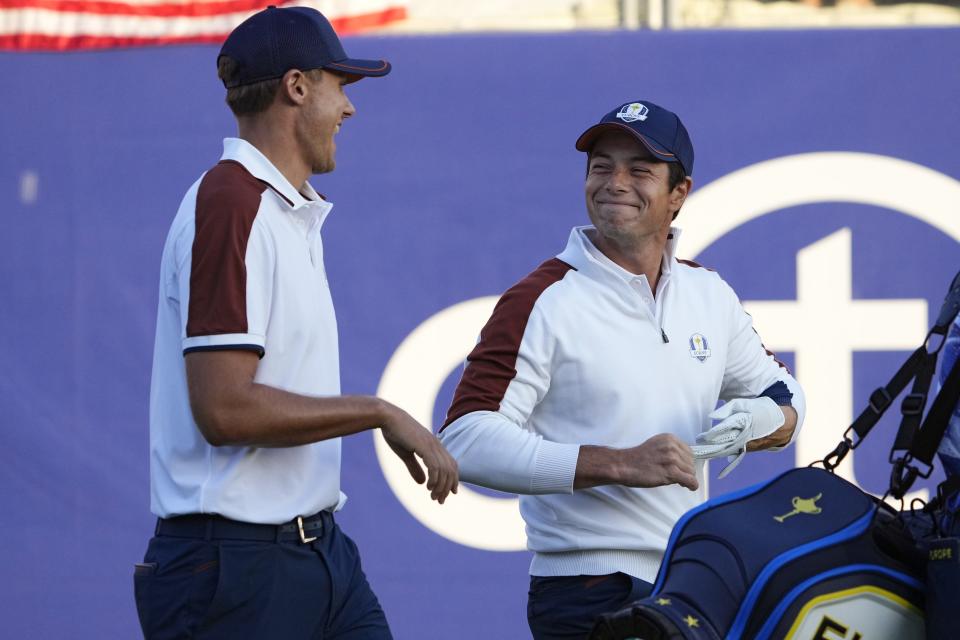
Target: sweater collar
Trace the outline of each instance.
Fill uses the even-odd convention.
[[[596,228],[590,225],[574,227],[571,231],[566,248],[557,257],[583,273],[601,277],[613,277],[628,282],[642,276],[631,273],[611,260],[596,248],[585,233]],[[661,277],[669,277],[672,271],[672,266],[676,260],[675,253],[681,229],[676,227],[671,227],[669,232],[668,239],[661,262]]]

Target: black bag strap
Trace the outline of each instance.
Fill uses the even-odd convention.
[[[921,346],[915,350],[885,386],[875,389],[871,394],[867,406],[844,433],[842,441],[821,462],[829,472],[836,468],[849,452],[857,447],[870,432],[892,403],[910,381],[916,379],[911,394],[905,397],[901,407],[904,418],[899,429],[890,458],[895,465],[894,476],[898,475],[898,467],[904,467],[912,456],[911,452],[894,462],[894,451],[907,449],[912,447],[925,405],[936,362],[950,326],[960,312],[960,272],[958,272],[951,283],[935,323]],[[942,337],[939,346],[933,351],[928,350],[928,345],[934,336]],[[931,461],[943,436],[941,432],[929,457]],[[923,451],[930,447],[930,443],[925,441]],[[952,408],[952,404],[948,409],[947,419]]]
[[[915,350],[885,386],[875,389],[870,395],[868,405],[854,421],[845,433],[844,439],[850,439],[850,448],[856,448],[862,440],[866,437],[895,399],[922,368],[928,356],[927,347],[923,345]],[[857,436],[855,440],[849,437],[854,434]]]
[[[927,385],[921,389],[923,395],[913,394],[904,399],[904,417],[890,456],[893,467],[890,480],[889,493],[900,500],[919,477],[928,478],[932,472],[934,457],[950,423],[950,417],[960,398],[960,366],[955,362],[917,433],[916,426],[917,415],[912,413],[918,406],[921,413],[926,400],[926,392],[929,388],[929,380],[926,376],[933,373],[929,369],[942,349],[947,331],[960,312],[960,272],[952,282],[937,319],[924,344],[934,335],[945,337],[937,349],[924,358],[928,361],[918,372],[914,391],[918,386]],[[895,451],[908,449],[906,454],[895,458]]]
[[[932,353],[926,353],[917,369],[913,387],[910,393],[903,398],[901,405],[902,420],[890,453],[890,462],[895,462],[896,452],[908,450],[913,443],[921,423],[938,357],[939,350]]]
[[[933,459],[949,425],[951,416],[960,398],[960,359],[954,365],[910,446],[908,453],[902,458],[895,461],[890,484],[890,494],[900,500],[914,483],[917,477],[929,478],[933,468]],[[923,467],[917,466],[918,461]]]
[[[831,471],[839,465],[849,452],[857,448],[909,382],[914,379],[930,360],[935,364],[938,353],[929,354],[925,344],[917,348],[903,364],[886,385],[875,389],[870,395],[868,405],[846,430],[840,443],[821,462],[826,470]],[[905,434],[902,448],[907,449],[912,441],[912,436],[908,441]],[[923,405],[926,400],[926,389],[923,393]],[[916,424],[920,424],[918,415]],[[923,406],[919,409],[922,414]],[[916,431],[915,424],[912,431]]]
[[[895,463],[895,452],[910,449],[920,425],[939,354],[951,325],[960,311],[960,272],[954,278],[948,290],[935,323],[928,334],[922,346],[908,359],[914,380],[914,385],[910,394],[906,395],[901,404],[902,421],[890,454],[890,461]],[[904,387],[909,380],[905,381],[898,377],[905,366],[893,377],[899,382],[904,382],[895,391],[892,396],[884,394],[884,398],[895,397]],[[941,336],[941,342],[935,350],[929,351],[928,346],[933,336]],[[895,390],[883,388],[889,394]],[[861,434],[855,429],[861,440],[865,434]],[[870,427],[877,422],[875,418]],[[918,360],[913,360],[914,355]]]
[[[949,425],[951,416],[960,398],[960,359],[954,365],[932,405],[919,432],[911,445],[910,454],[913,459],[918,460],[930,466]]]

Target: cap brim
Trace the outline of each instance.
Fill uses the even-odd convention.
[[[613,131],[623,131],[632,135],[646,147],[652,155],[661,160],[668,162],[679,162],[676,156],[662,148],[657,142],[646,137],[627,125],[614,122],[603,122],[588,128],[576,141],[576,149],[583,152],[587,152],[591,149],[598,138],[604,134]]]
[[[348,59],[327,63],[324,68],[343,73],[350,76],[367,77],[376,77],[385,76],[391,71],[392,67],[390,63],[384,60]]]

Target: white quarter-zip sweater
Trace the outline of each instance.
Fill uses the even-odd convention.
[[[805,410],[801,389],[785,368],[766,351],[733,290],[714,272],[673,257],[680,230],[671,229],[655,297],[645,277],[630,274],[600,253],[585,235],[590,226],[572,230],[567,247],[504,294],[471,353],[440,437],[458,463],[462,481],[519,494],[530,549],[535,553],[529,572],[537,576],[602,575],[620,571],[653,582],[672,528],[681,515],[704,500],[702,495],[677,485],[640,489],[614,485],[572,491],[580,445],[631,448],[660,433],[671,433],[689,444],[712,424],[707,416],[721,400],[756,397],[780,380],[792,391],[799,427]],[[703,486],[703,463],[696,470]]]

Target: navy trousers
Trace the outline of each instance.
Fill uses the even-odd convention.
[[[288,535],[271,541],[209,537],[185,537],[162,535],[162,529],[150,542],[143,562],[135,566],[135,596],[142,629],[146,640],[193,639],[375,640],[392,639],[385,615],[362,570],[356,544],[340,530],[329,513],[324,515],[322,529],[309,532],[318,539],[305,544]]]
[[[652,589],[652,584],[622,573],[600,576],[531,577],[528,598],[528,621],[534,640],[584,640],[591,630],[595,621],[601,614],[613,612],[629,603],[647,596]]]

